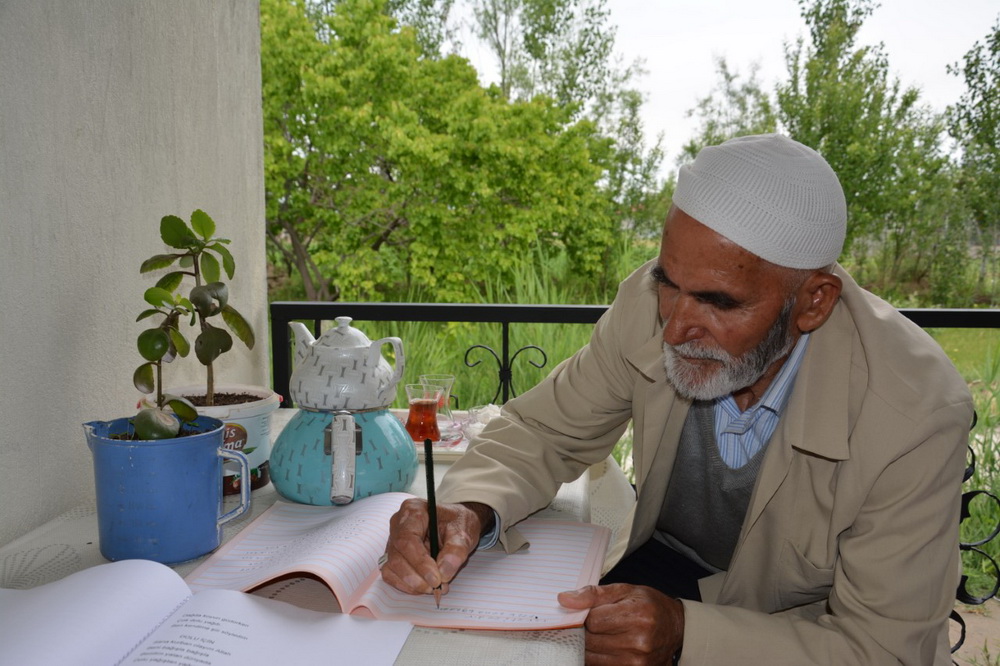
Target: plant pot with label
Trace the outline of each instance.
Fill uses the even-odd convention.
[[[205,386],[188,386],[172,389],[170,393],[182,396],[192,402],[200,415],[216,418],[225,423],[224,449],[242,452],[249,460],[250,474],[249,482],[251,491],[264,486],[270,481],[269,462],[271,447],[271,415],[280,406],[280,396],[269,388],[249,385],[223,385],[215,388],[214,405],[206,407]],[[239,465],[228,462],[224,466],[222,482],[224,495],[240,494],[242,484],[247,482],[242,476]]]

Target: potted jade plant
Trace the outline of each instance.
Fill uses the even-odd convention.
[[[165,215],[160,222],[160,238],[173,251],[152,256],[141,264],[140,273],[169,269],[146,294],[146,300],[154,307],[140,314],[140,319],[164,312],[163,308],[177,307],[184,312],[177,314],[175,324],[167,326],[167,341],[172,352],[185,357],[191,349],[179,325],[182,319],[197,331],[193,346],[194,355],[205,368],[205,385],[174,387],[169,393],[189,401],[201,415],[216,417],[225,423],[225,448],[245,453],[250,461],[249,480],[228,465],[223,479],[224,493],[235,495],[248,480],[252,491],[269,482],[270,415],[279,405],[279,396],[268,387],[216,383],[216,369],[221,357],[232,348],[234,335],[250,350],[255,344],[254,332],[247,321],[229,302],[229,290],[222,277],[232,280],[237,267],[228,246],[231,240],[216,236],[216,222],[200,208],[190,215],[190,225],[178,216]]]
[[[245,476],[250,474],[245,455],[223,449],[224,423],[218,419],[198,414],[189,400],[163,391],[163,365],[188,352],[189,346],[177,327],[182,317],[190,316],[195,308],[189,300],[158,287],[146,291],[146,300],[152,307],[140,319],[158,315],[162,318],[157,326],[143,330],[138,336],[137,347],[144,361],[133,374],[133,383],[142,392],[152,394],[136,415],[107,421],[95,421],[83,424],[93,458],[100,551],[108,560],[148,559],[168,564],[184,562],[214,550],[220,544],[222,524],[245,513],[250,504],[249,489],[242,492],[240,506],[221,516],[222,490],[219,482],[225,459],[239,465]]]

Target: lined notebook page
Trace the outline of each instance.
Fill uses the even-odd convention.
[[[278,502],[186,578],[193,591],[213,588],[250,590],[276,578],[307,573],[320,577],[330,586],[345,610],[386,619],[405,620],[417,625],[437,627],[518,630],[554,629],[581,625],[587,612],[565,610],[557,603],[557,593],[597,582],[611,531],[597,525],[530,518],[517,526],[531,544],[528,549],[508,556],[500,550],[475,552],[443,597],[438,610],[431,595],[407,595],[382,582],[376,562],[384,550],[390,517],[410,495],[386,492],[340,507],[318,507]]]
[[[499,550],[476,552],[451,584],[448,593],[442,596],[440,609],[436,608],[433,597],[429,595],[414,596],[400,592],[377,578],[360,603],[370,610],[373,616],[383,619],[407,620],[417,625],[432,627],[514,630],[537,630],[581,626],[586,617],[587,611],[571,611],[559,606],[557,593],[597,583],[610,536],[609,529],[597,525],[529,518],[516,526],[531,543],[528,549],[512,555]]]

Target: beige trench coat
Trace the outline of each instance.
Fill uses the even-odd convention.
[[[959,578],[958,517],[967,434],[973,411],[967,387],[935,341],[884,302],[863,290],[839,267],[844,286],[841,298],[829,320],[813,334],[786,410],[768,447],[729,570],[702,580],[702,602],[685,602],[684,664],[950,664],[947,623]],[[548,504],[562,482],[570,481],[607,456],[631,418],[634,422],[633,450],[638,498],[629,551],[644,543],[654,532],[689,403],[675,395],[665,379],[656,293],[645,265],[623,282],[613,305],[597,324],[590,343],[533,389],[510,402],[441,482],[441,501],[479,501],[494,508],[506,528]],[[510,552],[524,545],[515,529],[507,529],[501,541]]]

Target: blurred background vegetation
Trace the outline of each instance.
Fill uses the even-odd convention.
[[[669,169],[658,137],[646,137],[641,120],[640,64],[622,64],[613,57],[615,32],[604,0],[261,0],[261,48],[265,140],[266,220],[270,300],[609,304],[620,279],[657,252],[657,235],[670,203],[676,167],[694,158],[700,148],[742,134],[779,131],[822,152],[843,181],[849,212],[848,240],[841,261],[860,283],[899,307],[997,307],[1000,281],[997,251],[1000,203],[1000,18],[948,71],[964,82],[964,93],[941,113],[932,112],[916,88],[903,86],[890,72],[890,56],[880,44],[859,44],[858,31],[878,5],[871,0],[798,0],[807,36],[785,46],[786,77],[772,88],[737,72],[739,63],[717,62],[717,80],[709,95],[691,104],[699,128]],[[466,368],[465,350],[477,343],[497,345],[498,327],[460,324],[363,324],[370,338],[396,334],[406,343],[409,378],[428,371],[458,374],[454,392],[463,407],[490,402],[496,390],[496,362],[486,357],[476,368]],[[997,398],[1000,369],[1000,331],[931,330],[971,385],[980,418],[972,438],[979,465],[970,487],[1000,489]],[[515,367],[515,392],[527,389],[588,340],[589,326],[513,326],[513,348],[538,344],[548,359],[529,349]],[[500,83],[483,87],[473,66],[454,47],[456,12],[473,19],[475,34],[496,62]],[[999,519],[994,508],[962,527],[972,534]],[[616,454],[626,464],[629,444],[626,439]]]

